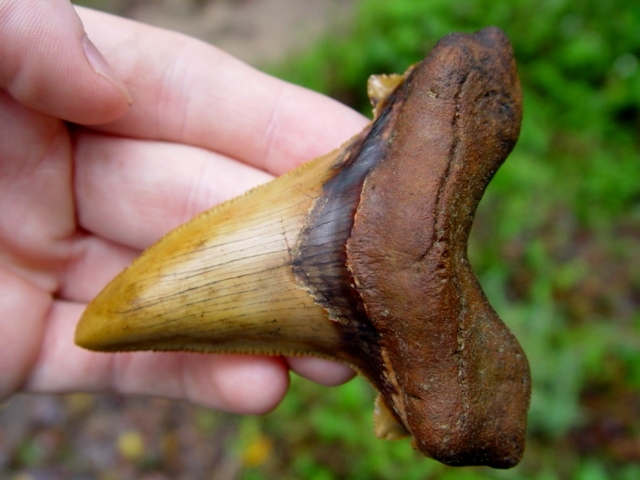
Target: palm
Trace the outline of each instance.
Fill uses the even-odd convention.
[[[286,365],[282,359],[246,357],[143,353],[110,355],[90,353],[73,345],[73,329],[86,303],[144,248],[172,228],[200,212],[337,145],[365,122],[360,116],[328,100],[263,75],[208,46],[180,36],[86,10],[79,11],[89,36],[99,45],[129,89],[135,102],[122,117],[96,128],[79,127],[25,107],[6,92],[0,92],[0,284],[2,288],[0,330],[5,345],[0,360],[3,376],[0,380],[0,397],[21,388],[31,391],[115,390],[186,398],[220,408],[247,412],[271,409],[286,387]],[[324,372],[314,372],[314,363],[298,365],[316,380],[331,383],[348,378],[344,369],[322,365]],[[92,103],[87,102],[77,114],[91,116]],[[257,391],[266,392],[256,401]]]

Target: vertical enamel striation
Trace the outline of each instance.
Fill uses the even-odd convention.
[[[334,175],[323,184],[321,195],[315,201],[309,212],[305,226],[301,233],[292,264],[294,273],[318,304],[325,308],[330,319],[339,324],[342,340],[341,348],[335,353],[339,359],[349,363],[369,379],[378,378],[383,362],[379,346],[377,332],[368,317],[364,305],[347,264],[346,244],[351,234],[364,183],[371,170],[383,161],[393,132],[399,103],[388,102],[388,107],[384,109],[364,135],[355,138],[345,156],[338,161],[340,168],[335,170]],[[385,381],[383,389],[388,391],[394,387]]]

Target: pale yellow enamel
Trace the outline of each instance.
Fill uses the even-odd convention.
[[[326,313],[296,281],[291,268],[292,256],[309,210],[321,191],[322,183],[329,175],[338,155],[337,151],[313,161],[286,175],[206,212],[169,234],[142,254],[133,264],[112,281],[88,307],[82,317],[76,331],[76,343],[86,348],[103,351],[142,350],[183,350],[217,352],[295,354],[332,357],[339,347],[340,339],[335,322],[329,320]]]

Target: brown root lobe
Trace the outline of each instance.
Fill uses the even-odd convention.
[[[515,145],[521,123],[521,94],[510,42],[498,28],[487,28],[473,35],[453,34],[442,39],[425,60],[413,68],[404,82],[384,102],[372,127],[351,145],[348,156],[339,160],[336,176],[324,185],[324,196],[316,200],[293,267],[334,320],[343,325],[344,350],[339,357],[355,365],[380,391],[388,407],[414,438],[415,445],[425,454],[450,465],[487,465],[504,469],[517,464],[522,456],[530,391],[530,374],[527,360],[518,342],[489,305],[467,260],[467,241],[476,208],[489,181]]]

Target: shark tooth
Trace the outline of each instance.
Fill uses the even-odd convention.
[[[76,329],[76,344],[96,351],[173,350],[319,356],[349,363],[380,392],[375,405],[375,432],[382,439],[412,435],[414,446],[428,456],[450,465],[486,465],[505,469],[518,463],[523,453],[531,381],[528,363],[518,342],[488,303],[469,264],[466,249],[475,209],[490,179],[516,144],[521,122],[521,94],[510,42],[500,30],[492,26],[473,34],[450,34],[439,41],[425,60],[410,68],[404,76],[374,76],[369,85],[375,117],[371,124],[339,149],[224,204],[215,207],[165,236],[118,276],[89,304]]]

